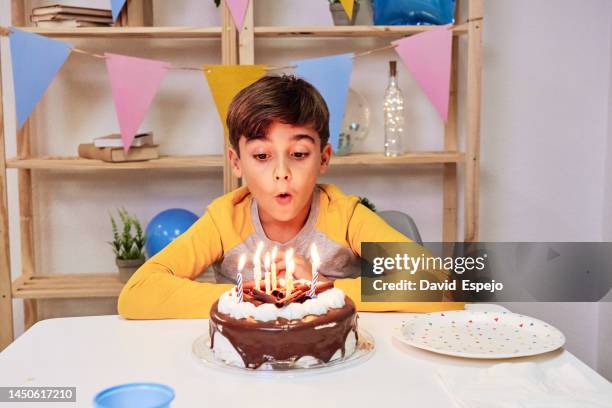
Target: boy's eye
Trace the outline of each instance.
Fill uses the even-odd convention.
[[[292,154],[294,158],[300,159],[305,158],[310,154],[307,152],[295,152]]]
[[[256,160],[263,161],[267,159],[268,158],[268,154],[262,153],[258,154],[253,155],[253,156]]]

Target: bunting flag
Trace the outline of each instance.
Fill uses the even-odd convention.
[[[111,85],[111,91],[114,102],[119,123],[124,150],[127,153],[162,80],[166,74],[168,63],[160,61],[137,58],[114,54],[105,53],[107,69]]]
[[[113,21],[117,21],[116,20],[124,6],[126,2],[126,0],[111,0],[111,4],[112,16]]]
[[[10,43],[15,100],[18,129],[22,127],[36,105],[70,54],[70,48],[68,44],[61,41],[50,39],[44,36],[30,33],[11,27]]]
[[[230,102],[234,96],[244,88],[255,82],[265,75],[266,65],[204,65],[203,69],[220,117],[222,123],[225,131],[227,133],[226,117]]]
[[[450,86],[452,42],[452,32],[447,25],[438,28],[392,42],[396,47],[396,51],[443,119],[446,123],[448,116],[448,110]]]
[[[335,151],[338,147],[339,137],[342,128],[344,112],[349,89],[350,78],[352,70],[353,57],[353,53],[342,54],[319,58],[302,60],[293,62],[296,67],[296,74],[311,83],[322,95],[328,106],[330,116],[329,127],[330,135],[329,142]]]
[[[353,16],[354,4],[355,0],[340,0],[340,4],[341,3],[349,18],[349,20],[351,20]]]
[[[225,0],[228,7],[233,20],[238,31],[242,30],[247,9],[248,8],[249,0]]]

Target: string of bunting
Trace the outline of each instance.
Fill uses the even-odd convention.
[[[352,58],[357,58],[367,56],[377,52],[383,51],[396,48],[397,45],[392,44],[389,45],[373,49],[358,53],[353,53]],[[75,47],[70,47],[70,50],[77,53],[105,60],[106,56]],[[202,71],[202,67],[174,65],[169,65],[167,69]],[[268,71],[297,68],[295,65],[286,65],[282,66],[267,66],[265,71]],[[0,36],[8,36],[11,32],[11,28],[0,26]]]
[[[294,61],[289,64],[280,66],[254,65],[205,65],[198,67],[171,64],[167,62],[109,53],[100,54],[74,47],[68,43],[11,27],[0,26],[0,36],[9,36],[18,127],[21,128],[71,52],[105,60],[124,149],[128,151],[154,98],[167,70],[187,70],[203,72],[210,88],[220,119],[224,126],[227,110],[232,98],[242,89],[256,81],[270,71],[293,69],[296,75],[312,83],[319,91],[327,103],[330,113],[330,142],[335,150],[338,145],[354,59],[390,49],[394,49],[443,119],[447,121],[449,96],[453,25],[445,25],[393,41],[388,45],[358,53],[348,53]]]

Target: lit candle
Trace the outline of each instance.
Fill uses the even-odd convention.
[[[270,253],[266,251],[264,260],[265,272],[264,278],[265,284],[265,290],[266,294],[271,294],[271,288],[270,283],[271,285],[270,278]]]
[[[275,260],[276,260],[277,251],[277,247],[275,246],[272,251],[271,258],[271,286],[272,290],[276,290],[277,288],[277,281],[276,264]]]
[[[310,256],[311,260],[312,273],[311,284],[308,294],[311,298],[316,298],[316,287],[318,279],[318,269],[320,262],[320,260],[316,245],[314,242],[311,246],[311,252]]]
[[[246,255],[244,252],[239,259],[238,267],[237,280],[237,302],[239,303],[243,301],[243,280],[242,271],[246,263]]]
[[[260,256],[263,249],[263,242],[260,241],[256,249],[253,259],[253,265],[254,287],[258,289],[260,289],[261,272],[261,267]]]
[[[287,265],[286,274],[288,274],[288,278],[286,278],[286,296],[288,296],[293,292],[294,286],[293,274],[295,267],[295,263],[293,259],[290,259],[288,264]]]
[[[293,258],[293,249],[289,249],[285,255],[286,273],[285,271],[286,291],[286,297],[290,295],[293,289],[293,273],[295,268],[295,264]]]

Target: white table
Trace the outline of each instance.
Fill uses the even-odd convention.
[[[208,329],[208,320],[175,320],[129,321],[116,316],[103,316],[51,319],[38,322],[0,354],[0,386],[77,386],[77,403],[52,403],[53,408],[91,406],[92,397],[103,388],[122,383],[146,381],[161,382],[174,388],[177,396],[171,407],[249,407],[286,405],[292,408],[302,407],[315,408],[339,406],[376,408],[402,406],[427,407],[453,407],[452,403],[436,379],[435,370],[446,367],[461,367],[467,371],[492,366],[500,360],[477,361],[439,355],[404,345],[391,338],[391,332],[408,314],[392,313],[360,313],[360,325],[374,336],[377,350],[370,360],[351,368],[314,376],[272,379],[217,371],[197,362],[191,353],[192,342]],[[608,382],[566,350],[559,350],[541,356],[516,359],[512,361],[532,361],[547,367],[557,367],[565,363],[571,363],[593,381]],[[469,305],[473,309],[506,310],[496,305]],[[13,404],[18,408],[26,408],[28,403]],[[30,406],[44,406],[38,402]],[[9,404],[0,403],[0,408]]]

